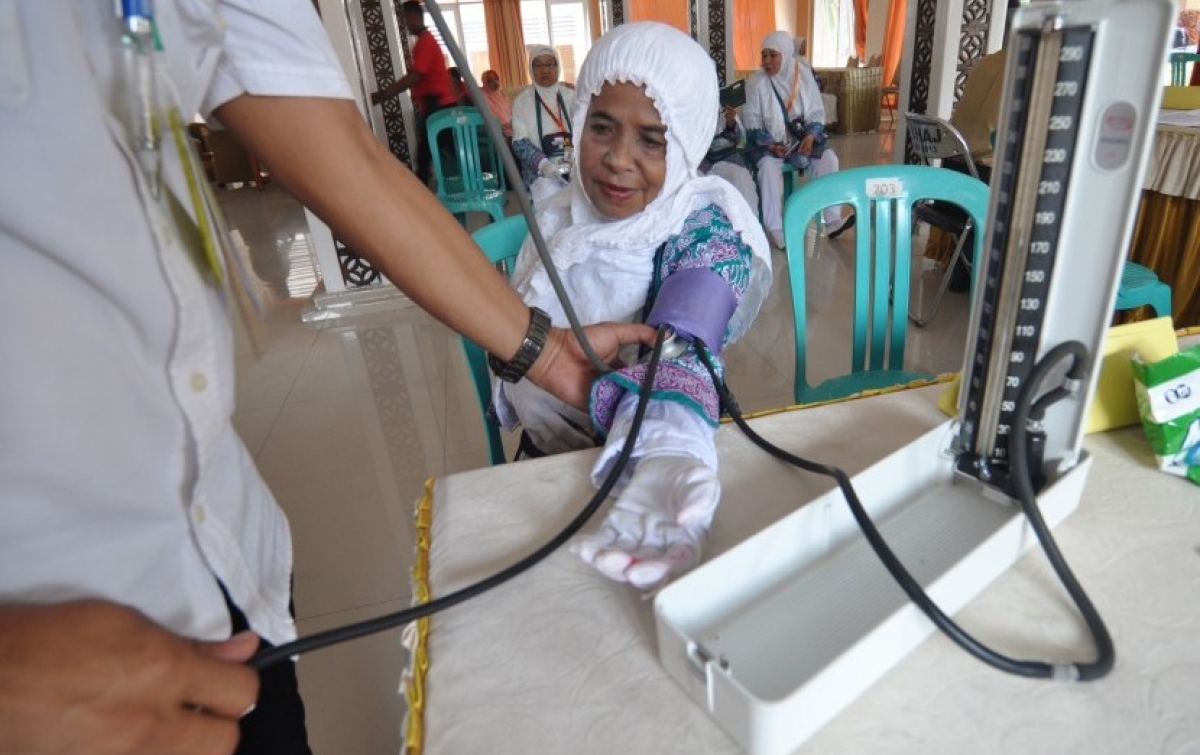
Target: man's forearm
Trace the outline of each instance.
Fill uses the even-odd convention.
[[[372,97],[373,102],[377,103],[406,91],[420,78],[419,72],[414,71],[410,71],[399,79],[375,93]]]

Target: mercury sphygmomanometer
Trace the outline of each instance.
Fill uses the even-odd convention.
[[[953,495],[1019,502],[1052,563],[1087,622],[1098,648],[1098,658],[1089,664],[1053,664],[1012,660],[993,652],[963,632],[926,596],[922,579],[909,575],[860,503],[849,478],[836,468],[799,459],[757,437],[741,418],[732,396],[713,373],[725,407],[747,434],[771,454],[807,470],[835,477],[867,541],[912,602],[959,645],[997,668],[1028,676],[1081,680],[1099,678],[1112,667],[1114,650],[1102,622],[1063,560],[1039,511],[1039,498],[1078,495],[1088,461],[1080,449],[1085,409],[1095,384],[1096,357],[1108,323],[1148,148],[1147,137],[1159,94],[1158,77],[1173,5],[1171,0],[1062,0],[1030,3],[1017,11],[1010,34],[1002,117],[997,138],[984,260],[976,281],[958,417],[952,424],[949,468],[937,470],[931,489],[953,488]],[[257,654],[249,663],[260,669],[295,655],[398,626],[469,599],[532,567],[572,537],[601,505],[631,454],[649,392],[642,389],[632,429],[612,474],[564,531],[530,555],[497,574],[450,595],[393,614],[308,636]],[[680,629],[687,650],[682,664],[668,659],[670,597],[704,583],[728,553],[668,586],[656,602],[664,667],[677,678],[718,657],[728,674],[742,648],[719,648]],[[551,264],[527,194],[520,186],[515,191],[531,233],[582,348],[600,369],[607,370],[590,348]],[[476,102],[483,98],[435,0],[424,2]],[[667,329],[661,327],[645,383],[652,385]],[[488,108],[480,108],[494,141],[501,143],[500,127]],[[508,172],[519,173],[509,151],[500,151]],[[931,446],[930,457],[945,457],[945,449]],[[707,364],[704,342],[696,342],[698,353]]]

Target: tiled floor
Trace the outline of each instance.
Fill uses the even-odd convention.
[[[455,336],[416,307],[313,327],[301,324],[301,314],[318,279],[309,255],[303,211],[277,187],[262,192],[246,188],[222,192],[222,201],[262,284],[268,304],[260,358],[243,331],[238,343],[238,406],[234,421],[292,523],[296,557],[295,602],[301,635],[404,608],[410,601],[408,574],[413,546],[411,512],[427,478],[486,465],[487,456],[480,416]],[[299,667],[314,752],[389,755],[399,752],[403,699],[397,692],[404,658],[398,630],[302,656]],[[747,412],[790,404],[794,353],[793,328],[785,257],[776,251],[773,291],[750,335],[727,350],[728,381]],[[834,241],[823,239],[808,268],[810,378],[820,380],[848,361],[848,313],[852,295],[853,233]],[[957,370],[961,361],[967,321],[966,295],[949,293],[935,322],[924,331],[909,327],[908,367],[934,373]],[[844,167],[891,161],[891,131],[832,140]],[[939,270],[921,274],[913,297],[922,303],[941,277]]]

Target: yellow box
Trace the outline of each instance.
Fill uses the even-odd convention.
[[[1189,110],[1200,109],[1200,86],[1165,86],[1163,92],[1162,109],[1177,110]]]

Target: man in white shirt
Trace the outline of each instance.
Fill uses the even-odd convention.
[[[225,276],[202,207],[178,151],[179,121],[196,112],[216,117],[292,191],[430,313],[494,352],[531,365],[525,375],[577,406],[585,403],[592,369],[564,330],[530,341],[532,315],[429,192],[384,149],[365,126],[310,0],[159,0],[152,39],[142,54],[131,52],[111,3],[12,2],[0,1],[0,249],[9,286],[0,299],[0,448],[0,753],[229,753],[238,739],[238,719],[256,702],[256,675],[242,664],[258,645],[253,635],[229,636],[242,617],[254,635],[275,646],[295,638],[289,603],[292,554],[288,526],[231,425],[234,389],[230,330],[220,281]],[[244,719],[245,753],[307,753],[293,670],[285,663],[278,683],[264,674],[261,710],[285,699],[290,740],[259,712]],[[614,356],[621,342],[650,342],[649,328],[605,325],[588,331],[602,357]],[[140,75],[156,67],[164,84],[153,98],[138,101]]]

